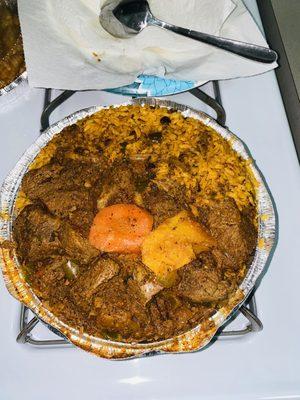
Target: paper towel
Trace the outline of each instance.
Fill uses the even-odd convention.
[[[139,74],[150,74],[171,79],[204,81],[247,76],[261,73],[276,67],[277,63],[265,64],[249,60],[216,48],[156,27],[148,27],[131,39],[117,39],[108,34],[99,24],[99,15],[101,7],[106,0],[19,0],[18,5],[30,86],[76,90],[113,88],[132,83]],[[155,16],[170,23],[196,30],[229,38],[267,46],[265,39],[241,0],[149,0],[150,8]]]

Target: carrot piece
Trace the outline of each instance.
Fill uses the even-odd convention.
[[[153,217],[146,211],[133,204],[118,204],[106,207],[99,211],[95,217],[89,233],[89,243],[101,251],[108,252],[131,253],[139,253],[141,245],[145,238],[151,231],[153,223]]]

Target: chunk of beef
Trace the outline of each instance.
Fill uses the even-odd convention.
[[[44,208],[38,205],[27,205],[22,211],[15,220],[14,227],[14,238],[17,244],[18,255],[22,261],[31,262],[46,259],[60,252],[61,250],[61,245],[59,235],[61,228],[61,223],[59,219],[51,215],[44,210]]]
[[[38,169],[35,169],[27,172],[22,181],[22,188],[26,195],[32,200],[38,200],[43,201],[45,196],[49,197],[49,194],[59,191],[63,191],[84,190],[85,188],[89,188],[91,192],[99,190],[99,182],[101,175],[99,167],[91,163],[89,164],[71,160],[70,159],[65,166],[55,162],[50,163]]]
[[[174,333],[175,325],[175,321],[172,321],[168,316],[166,305],[163,299],[156,299],[151,302],[149,308],[149,312],[152,324],[154,328],[154,338],[157,340],[165,335],[166,337],[170,336]]]
[[[162,338],[179,334],[194,326],[203,320],[210,317],[215,309],[207,304],[193,303],[181,296],[179,296],[172,288],[172,292],[168,291],[161,291],[149,305],[149,311],[151,318],[151,323],[146,328],[144,333],[145,337],[149,336],[153,342],[153,340],[158,340]]]
[[[96,315],[96,320],[100,327],[105,329],[108,333],[121,334],[124,338],[129,337],[138,339],[142,334],[144,328],[149,323],[149,319],[147,315],[146,310],[141,303],[139,289],[133,282],[125,282],[121,276],[113,277],[109,282],[103,284],[100,291],[98,291],[94,301],[95,306],[94,311]]]
[[[194,302],[204,303],[209,302],[217,302],[228,297],[229,294],[232,289],[232,285],[224,279],[222,279],[221,272],[216,268],[200,264],[199,261],[195,261],[186,266],[181,273],[181,281],[175,291],[180,295]]]
[[[154,219],[154,227],[156,227],[166,219],[175,215],[179,212],[186,208],[178,199],[176,200],[164,191],[153,187],[143,195],[143,203],[145,208],[153,215]]]
[[[218,262],[219,266],[232,269],[239,269],[242,265],[247,263],[255,247],[257,234],[253,223],[247,215],[241,214],[233,200],[225,200],[221,202],[217,202],[204,212],[206,215],[207,221],[207,225],[212,235],[217,241],[217,247],[213,252]]]
[[[21,259],[27,262],[34,262],[40,260],[47,259],[52,256],[58,254],[66,254],[72,259],[79,261],[81,263],[86,264],[99,255],[99,251],[90,245],[88,241],[67,223],[62,222],[59,218],[55,217],[50,214],[41,205],[27,205],[17,218],[14,225],[14,236],[18,246],[18,252]]]
[[[26,195],[33,201],[38,201],[44,203],[51,213],[63,219],[68,221],[85,236],[87,236],[96,210],[96,200],[100,192],[100,178],[101,174],[98,167],[92,164],[86,164],[79,162],[71,160],[64,166],[57,163],[51,163],[37,169],[28,172],[25,176],[22,183],[22,188]]]
[[[122,265],[122,269],[125,280],[132,279],[139,289],[141,295],[141,299],[143,304],[147,304],[157,293],[163,290],[163,286],[159,284],[155,276],[142,262],[140,256],[124,255],[118,255],[117,260]]]
[[[102,178],[102,192],[97,202],[99,210],[100,209],[106,206],[121,203],[132,203],[136,202],[136,196],[144,192],[147,188],[151,180],[152,172],[147,169],[147,162],[144,160],[136,160],[129,163],[126,161],[118,161],[105,171]]]
[[[89,266],[87,271],[81,274],[76,280],[72,288],[72,292],[74,297],[78,303],[89,301],[92,296],[96,293],[100,285],[108,281],[118,274],[120,269],[119,265],[114,261],[108,257],[104,258],[102,257]]]
[[[62,190],[52,193],[46,193],[43,197],[43,202],[51,213],[62,219],[67,220],[85,236],[87,236],[93,221],[94,215],[94,203],[89,191],[85,190],[78,191],[78,190]]]
[[[63,265],[67,262],[66,258],[60,256],[56,256],[39,264],[30,275],[30,283],[32,284],[40,298],[48,300],[52,294],[57,298],[58,292],[58,286],[63,286],[65,281],[65,273],[63,267]]]
[[[72,190],[88,188],[90,192],[96,195],[98,194],[101,187],[101,181],[103,168],[100,164],[96,164],[91,162],[84,162],[73,160],[69,160],[64,166],[61,172],[61,176],[60,178],[63,182],[63,186],[61,186],[61,189],[68,190]]]
[[[59,237],[62,247],[67,255],[71,258],[83,264],[87,264],[99,255],[99,251],[97,249],[90,245],[89,241],[85,238],[77,231],[72,228],[68,223],[64,223],[63,228],[59,232]]]
[[[63,167],[58,164],[54,164],[50,163],[40,168],[31,170],[27,172],[23,178],[22,183],[22,189],[27,196],[32,200],[43,199],[44,195],[49,193],[53,193],[57,189],[63,188],[63,182],[60,184],[58,184]]]
[[[97,202],[98,206],[98,210],[106,206],[121,203],[133,203],[134,201],[135,188],[134,175],[128,164],[125,162],[115,162],[111,167],[107,169],[103,175],[102,180],[102,190]]]

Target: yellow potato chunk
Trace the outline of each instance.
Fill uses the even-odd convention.
[[[208,232],[198,223],[192,220],[186,211],[182,211],[177,215],[166,220],[147,236],[142,245],[142,259],[144,264],[155,273],[159,280],[163,283],[168,281],[168,276],[178,269],[189,263],[201,252],[209,250],[214,244],[214,240]]]

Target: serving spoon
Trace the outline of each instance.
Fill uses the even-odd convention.
[[[227,51],[231,52],[249,59],[265,63],[271,63],[277,60],[277,53],[271,49],[253,44],[220,37],[179,27],[165,22],[158,19],[152,14],[147,0],[111,0],[105,4],[101,10],[99,19],[101,24],[106,31],[115,37],[124,39],[132,37],[140,32],[148,26],[155,26],[172,31],[177,34],[206,43]]]

